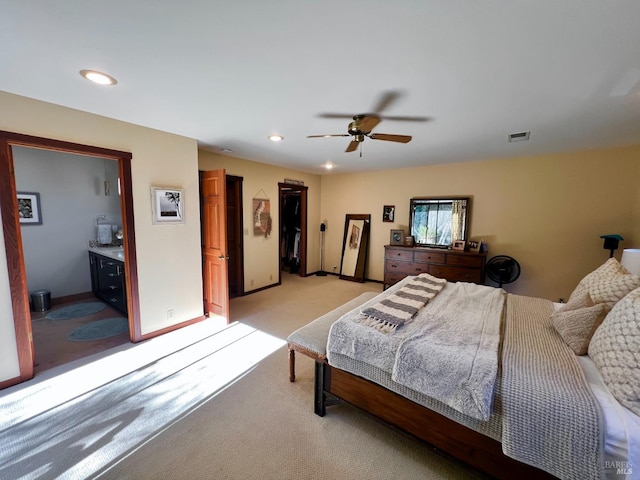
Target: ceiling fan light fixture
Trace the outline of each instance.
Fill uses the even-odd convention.
[[[115,78],[105,73],[94,70],[82,70],[78,73],[83,77],[91,81],[100,85],[115,85],[119,82]]]
[[[274,134],[272,135],[270,135],[267,137],[270,141],[275,142],[280,142],[284,140],[284,138],[282,135]]]

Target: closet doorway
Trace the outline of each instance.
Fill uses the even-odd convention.
[[[244,295],[244,279],[243,274],[244,270],[243,247],[243,228],[242,187],[243,178],[231,175],[226,175],[227,225],[227,246],[229,258],[228,263],[228,272],[229,294],[230,298],[238,297]]]
[[[282,273],[293,274],[298,274],[302,277],[306,276],[307,263],[306,259],[307,251],[307,186],[279,183],[279,220],[280,284],[282,279]]]

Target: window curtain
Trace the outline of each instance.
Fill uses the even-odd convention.
[[[466,200],[453,200],[452,205],[451,236],[452,240],[458,240],[462,239],[464,226],[464,222],[466,206]]]

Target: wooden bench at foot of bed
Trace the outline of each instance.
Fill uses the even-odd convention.
[[[324,361],[326,358],[326,349],[329,332],[331,325],[343,315],[364,303],[379,294],[379,292],[365,292],[357,297],[291,333],[287,338],[289,355],[289,376],[290,382],[295,382],[295,353],[296,351],[312,358],[318,361]]]

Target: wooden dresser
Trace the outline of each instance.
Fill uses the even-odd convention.
[[[410,247],[385,245],[384,289],[409,275],[417,275],[421,273],[428,273],[434,276],[452,281],[462,281],[483,284],[485,277],[484,269],[486,261],[486,253],[463,252],[444,249],[437,249],[421,247]]]

